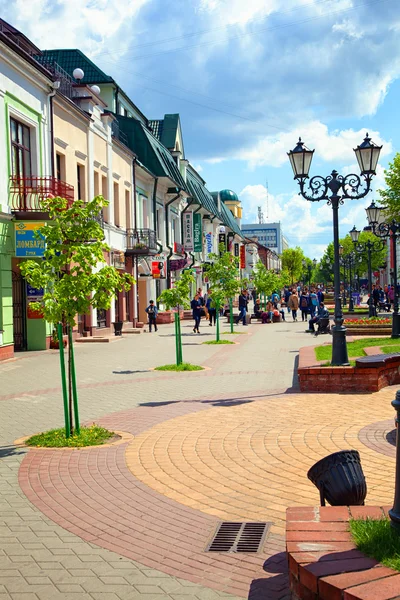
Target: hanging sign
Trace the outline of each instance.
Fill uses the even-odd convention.
[[[185,252],[184,246],[180,243],[176,242],[174,242],[173,249],[174,254],[183,255]]]
[[[18,221],[15,225],[15,239],[16,257],[43,257],[45,250],[45,239],[41,234],[39,239],[35,235],[36,231],[46,223],[42,222],[28,222]]]
[[[206,261],[209,260],[209,255],[214,252],[212,251],[214,250],[213,245],[213,225],[210,223],[205,223],[204,232],[205,248],[204,257]]]
[[[172,259],[169,261],[170,271],[172,272],[184,269],[187,263],[187,260],[183,258],[184,259]]]
[[[152,267],[151,272],[153,279],[160,279],[165,278],[165,261],[152,261]]]
[[[44,295],[44,289],[42,288],[35,288],[30,285],[30,284],[26,283],[26,294],[27,300],[38,301],[42,300],[42,299]]]
[[[192,252],[194,248],[193,241],[194,243],[193,236],[193,215],[192,211],[183,213],[184,219],[183,223],[184,227],[184,249],[189,252]]]
[[[193,220],[194,248],[194,252],[202,252],[202,217],[200,214],[196,213],[194,214],[193,215]]]
[[[243,245],[241,246],[240,247],[240,268],[245,269],[246,265],[246,257],[245,246]]]
[[[218,243],[219,245],[222,244],[224,245],[224,250],[226,250],[226,234],[224,233],[219,233],[218,236]],[[221,252],[220,254],[222,254]]]
[[[239,257],[239,243],[235,243],[234,246],[234,255],[235,257]]]

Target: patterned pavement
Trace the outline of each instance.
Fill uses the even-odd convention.
[[[337,449],[349,446],[359,449],[369,485],[368,504],[390,503],[393,489],[393,458],[368,446],[361,432],[372,424],[392,420],[393,387],[372,396],[297,395],[293,369],[299,346],[315,343],[300,324],[287,323],[274,327],[253,325],[248,336],[238,336],[239,345],[220,348],[201,346],[199,339],[189,335],[184,358],[212,368],[202,373],[166,375],[147,371],[148,367],[170,361],[174,343],[167,326],[159,336],[141,335],[111,346],[79,349],[81,417],[136,436],[132,440],[115,446],[78,450],[26,450],[12,446],[13,439],[59,424],[61,417],[56,358],[50,354],[35,355],[0,366],[0,396],[4,418],[0,430],[5,445],[1,448],[0,599],[118,600],[144,598],[212,600],[219,597],[282,600],[288,598],[283,531],[285,506],[318,503],[317,492],[306,478],[306,470],[315,460]],[[274,522],[262,554],[253,555],[212,555],[203,551],[220,519],[254,519]],[[378,434],[379,442],[385,448],[386,438]]]

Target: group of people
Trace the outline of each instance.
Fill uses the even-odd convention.
[[[201,319],[204,316],[209,322],[209,326],[215,325],[216,321],[217,309],[212,296],[212,289],[208,290],[207,294],[203,295],[202,288],[198,288],[197,292],[191,302],[192,315],[194,320],[193,332],[200,334],[200,330],[199,330]]]
[[[301,313],[302,321],[309,323],[308,331],[313,332],[315,331],[315,326],[322,318],[329,318],[329,313],[324,304],[325,295],[322,288],[317,289],[304,287],[302,288],[296,287],[294,288],[285,288],[284,293],[285,304],[286,304],[288,313],[292,313],[293,321],[297,321],[297,316],[299,309]]]

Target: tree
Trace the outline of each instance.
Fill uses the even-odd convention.
[[[256,265],[253,272],[253,280],[255,288],[257,293],[262,294],[266,296],[270,296],[274,290],[280,288],[281,283],[279,277],[276,273],[272,271],[267,269],[265,265],[260,261]]]
[[[50,221],[38,229],[38,238],[43,237],[45,241],[44,261],[28,260],[21,264],[21,272],[29,284],[36,288],[44,288],[44,295],[42,301],[33,303],[32,308],[42,313],[45,320],[57,328],[60,350],[61,372],[63,387],[65,426],[67,438],[74,432],[73,423],[78,434],[80,428],[72,337],[72,331],[77,314],[88,314],[91,307],[98,309],[108,309],[117,291],[129,290],[134,280],[131,275],[117,271],[114,267],[105,264],[104,251],[110,251],[104,240],[104,232],[98,221],[98,216],[102,208],[109,203],[100,196],[87,203],[78,199],[69,207],[66,199],[59,197],[46,199],[42,203],[42,209],[49,213]],[[68,331],[68,401],[67,399],[62,330],[64,326]]]
[[[188,308],[190,306],[189,297],[190,299],[191,284],[195,283],[195,279],[190,270],[183,270],[180,277],[176,282],[173,288],[163,290],[157,300],[165,305],[167,309],[176,308],[178,312],[175,312],[175,330],[176,352],[176,364],[178,365],[182,364],[182,344],[180,320],[179,311],[180,307]]]
[[[290,279],[292,284],[300,278],[303,271],[302,263],[304,256],[302,249],[298,247],[294,248],[289,248],[284,250],[281,257],[282,263],[282,268],[288,272]]]
[[[381,198],[382,204],[385,209],[386,217],[389,219],[395,219],[396,221],[400,221],[400,153],[397,153],[392,162],[389,163],[389,169],[384,171],[385,177],[386,189],[382,190],[377,190]]]
[[[231,332],[233,332],[233,297],[240,292],[241,288],[248,284],[247,280],[240,280],[239,275],[239,259],[226,251],[224,244],[220,244],[219,248],[220,254],[209,254],[212,264],[208,266],[206,273],[211,286],[211,296],[216,308],[216,340],[220,341],[219,328],[219,310],[226,298],[229,302],[230,306],[230,312]]]

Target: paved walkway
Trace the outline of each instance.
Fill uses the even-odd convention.
[[[136,436],[132,441],[109,447],[78,450],[26,450],[11,445],[15,438],[62,424],[57,353],[39,353],[0,366],[1,434],[0,561],[0,598],[16,600],[46,599],[107,600],[146,598],[171,599],[246,598],[279,600],[288,598],[283,532],[284,510],[289,505],[318,503],[318,493],[306,479],[306,470],[318,458],[347,445],[360,450],[369,486],[368,503],[390,503],[393,487],[393,461],[384,434],[391,426],[393,388],[374,396],[310,396],[297,394],[293,368],[299,347],[317,341],[305,333],[302,323],[249,326],[249,335],[238,336],[239,345],[222,347],[201,346],[202,336],[185,335],[184,360],[212,367],[209,372],[182,374],[165,374],[147,371],[148,367],[173,361],[174,341],[171,326],[161,327],[159,335],[141,334],[108,345],[78,346],[81,417]],[[220,519],[269,521],[273,524],[261,555],[211,555],[203,551]],[[380,433],[374,436],[374,422]]]

